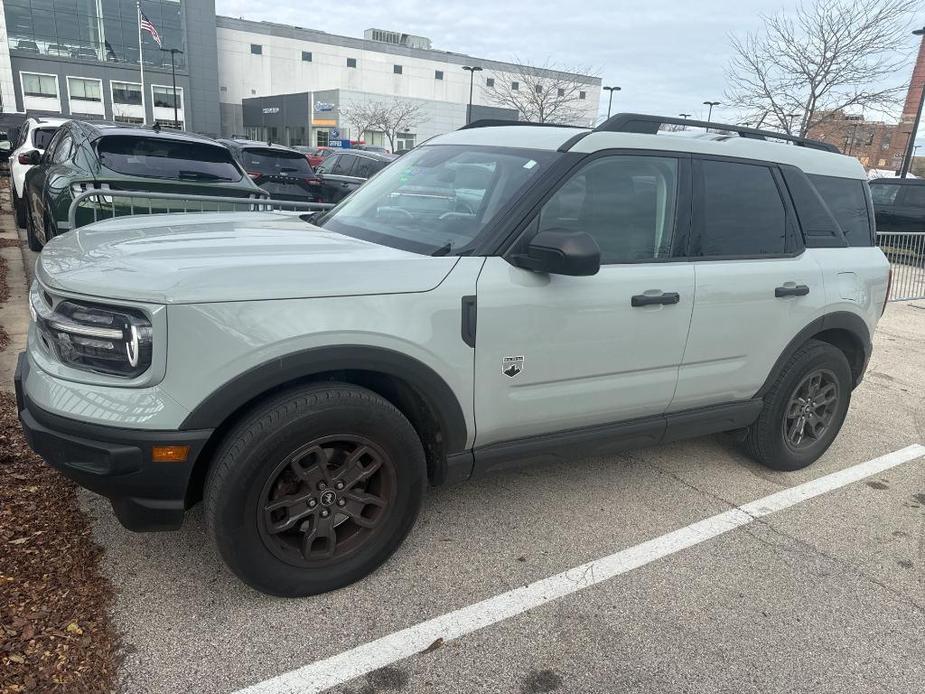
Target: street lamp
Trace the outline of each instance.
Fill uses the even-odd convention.
[[[605,86],[602,88],[610,92],[609,96],[607,117],[609,119],[611,115],[611,111],[613,95],[614,91],[620,91],[622,87],[616,86]]]
[[[687,113],[681,113],[679,114],[682,118],[687,119],[693,114]]]
[[[179,130],[178,113],[178,106],[176,86],[175,59],[176,54],[183,54],[182,50],[175,48],[168,48],[170,49],[160,48],[161,51],[170,53],[171,61],[171,66],[173,98],[174,120],[174,128]]]
[[[785,114],[785,117],[789,120],[788,129],[788,134],[793,135],[793,120],[801,114],[797,113]]]
[[[720,105],[721,102],[715,101],[704,101],[703,104],[708,106],[709,108],[707,122],[711,122],[712,115],[712,111],[714,106]]]
[[[918,129],[925,100],[925,85],[923,85],[912,128],[904,155],[900,173],[900,178],[906,178],[910,167],[914,149],[914,145]],[[913,35],[922,36],[922,43],[925,44],[925,27],[912,31]],[[924,45],[920,45],[919,55],[921,56]]]
[[[467,70],[470,74],[470,84],[466,123],[469,124],[471,121],[471,114],[473,94],[474,74],[483,70],[483,68],[479,66],[463,66],[462,70]]]

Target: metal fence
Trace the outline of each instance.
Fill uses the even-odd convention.
[[[925,232],[877,232],[877,242],[891,264],[892,274],[892,282],[888,301],[899,301],[925,298]]]
[[[249,197],[231,197],[101,189],[92,189],[77,194],[70,205],[68,212],[68,229],[74,229],[104,219],[143,214],[222,212],[235,211],[318,211],[331,208],[333,204],[323,203],[306,203],[272,199],[265,195]]]

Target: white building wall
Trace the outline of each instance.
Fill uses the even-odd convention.
[[[13,72],[11,64],[8,39],[3,1],[0,0],[0,100],[2,100],[2,112],[8,113],[16,112],[16,103]]]
[[[332,43],[306,40],[218,26],[217,31],[220,102],[227,104],[240,104],[243,98],[328,89],[339,89],[408,98],[445,101],[466,106],[469,96],[469,73],[463,70],[459,54],[448,54],[456,60],[440,60],[438,51],[427,51],[427,58]],[[472,103],[498,106],[482,88],[488,78],[515,80],[512,74],[488,66],[476,75]],[[590,124],[596,116],[600,97],[600,79],[588,83],[584,124]],[[302,51],[312,52],[312,62],[302,61]],[[251,44],[261,45],[261,54],[252,53]],[[347,67],[347,58],[356,59],[356,68]],[[499,64],[472,58],[474,64]],[[402,74],[394,74],[394,65],[402,65]],[[443,80],[436,79],[435,71],[443,71]]]

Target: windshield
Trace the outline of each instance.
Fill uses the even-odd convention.
[[[229,152],[223,147],[200,142],[121,135],[101,137],[97,145],[97,151],[101,165],[113,171],[128,175],[182,180],[213,181],[239,181],[242,177]]]
[[[313,172],[304,155],[294,152],[264,148],[245,148],[240,155],[246,171],[270,175],[292,175],[296,174],[311,175]]]
[[[468,147],[452,145],[431,145],[414,150],[392,163],[321,219],[320,223],[327,229],[365,240],[425,254],[452,254],[462,251],[545,169],[558,157],[557,152],[493,147]]]

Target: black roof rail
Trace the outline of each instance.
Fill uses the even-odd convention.
[[[467,124],[459,128],[459,130],[488,127],[509,126],[524,126],[547,127],[561,127],[583,129],[579,126],[564,124],[543,122],[519,121],[496,119],[481,119]]]
[[[594,131],[657,134],[662,125],[674,125],[704,128],[734,133],[744,138],[763,140],[771,139],[784,140],[798,146],[836,153],[841,153],[835,145],[817,140],[790,135],[773,131],[757,129],[743,126],[679,118],[629,113],[619,113],[604,121]]]

